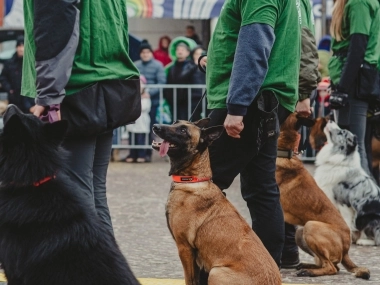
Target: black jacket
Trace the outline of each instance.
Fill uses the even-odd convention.
[[[0,78],[0,82],[2,87],[8,94],[8,100],[10,104],[13,104],[20,108],[24,113],[28,113],[30,108],[34,105],[34,99],[28,98],[20,95],[21,90],[22,70],[23,58],[18,57],[16,52],[12,57],[12,58],[5,62]]]

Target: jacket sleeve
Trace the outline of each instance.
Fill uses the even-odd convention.
[[[47,106],[61,103],[65,95],[65,87],[70,77],[75,54],[79,39],[79,11],[77,7],[78,0],[34,0],[34,36],[36,48],[35,59],[36,57],[36,85],[37,91],[36,104],[44,106]]]
[[[166,82],[166,75],[165,70],[162,64],[160,63],[157,64],[156,73],[156,84],[165,84]],[[159,97],[159,95],[160,89],[156,88],[150,88],[149,92],[152,99],[158,99]]]
[[[347,93],[349,91],[353,88],[352,84],[356,81],[362,64],[363,64],[367,45],[368,41],[368,36],[363,34],[352,34],[350,37],[350,42],[346,61],[343,67],[341,76],[340,81],[337,87],[337,90]]]
[[[8,64],[6,63],[5,62],[4,67],[1,73],[0,78],[1,87],[7,92],[10,93],[8,92],[12,89],[10,84],[9,77],[10,77]]]
[[[250,106],[264,82],[268,69],[268,61],[275,39],[274,29],[270,25],[255,23],[241,27],[238,38],[238,42],[234,60],[227,101],[228,114],[244,116],[246,115],[248,106]]]
[[[315,38],[313,34],[307,27],[303,27],[301,37],[301,62],[300,66],[299,87],[299,100],[301,101],[307,98],[309,98],[313,90],[317,88],[317,85],[320,80],[320,75],[318,69],[318,64],[319,60]]]

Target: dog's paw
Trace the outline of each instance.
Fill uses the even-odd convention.
[[[360,239],[356,241],[356,245],[367,246],[375,246],[375,242],[374,240],[366,239]]]
[[[296,275],[299,277],[313,277],[314,275],[313,273],[306,269],[302,269],[298,271],[297,270]]]

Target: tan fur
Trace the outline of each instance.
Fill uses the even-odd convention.
[[[166,211],[168,226],[176,243],[184,271],[186,285],[198,285],[198,274],[200,268],[204,268],[209,274],[208,285],[281,285],[281,278],[279,269],[253,230],[215,184],[210,181],[195,183],[172,183],[166,206]],[[200,177],[211,177],[211,172],[208,149],[201,152],[195,151],[200,139],[200,128],[187,122],[181,121],[171,126],[160,125],[160,127],[173,128],[173,133],[180,124],[186,124],[187,129],[191,136],[187,141],[188,151],[194,153],[192,163],[179,171],[174,175],[188,175]],[[175,159],[171,157],[171,163],[175,164]]]
[[[298,276],[311,276],[332,275],[337,273],[339,269],[337,264],[342,263],[348,271],[354,273],[359,278],[369,279],[369,270],[365,268],[359,268],[351,261],[348,254],[351,242],[350,239],[350,230],[340,214],[325,194],[317,185],[314,179],[311,175],[304,167],[302,162],[295,156],[291,159],[283,158],[277,158],[276,165],[276,178],[281,194],[281,202],[284,213],[285,221],[290,224],[302,226],[302,228],[297,229],[296,240],[297,244],[305,251],[313,254],[316,264],[301,264],[297,273]],[[296,125],[298,120],[296,115],[292,113],[282,126],[278,142],[278,149],[288,149],[293,146],[297,140],[297,134]]]

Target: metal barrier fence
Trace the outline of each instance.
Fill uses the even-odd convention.
[[[161,124],[164,123],[170,123],[166,121],[167,113],[165,113],[166,106],[164,94],[169,91],[170,95],[170,98],[173,104],[171,118],[171,122],[173,122],[177,120],[179,108],[178,103],[180,96],[186,96],[187,102],[185,107],[187,115],[187,119],[189,119],[196,105],[200,101],[198,96],[194,101],[193,96],[194,90],[203,94],[206,89],[206,85],[191,85],[157,84],[150,84],[145,86],[147,90],[158,89],[159,91],[159,103],[157,112],[158,114],[156,122]],[[149,135],[145,135],[145,138],[143,144],[137,144],[138,137],[133,133],[128,133],[125,126],[123,126],[114,131],[114,142],[112,147],[115,149],[151,149],[151,139]],[[309,147],[301,156],[301,159],[305,161],[315,161],[315,151]],[[203,119],[207,114],[207,107],[206,98],[203,98],[198,107],[201,111],[200,114]],[[301,129],[301,141],[304,141],[308,135],[306,127]]]

